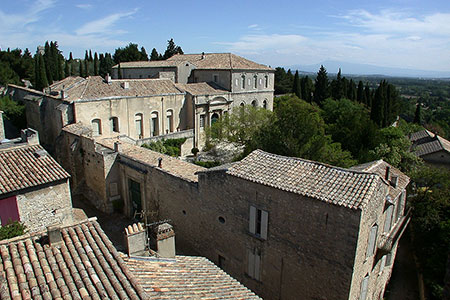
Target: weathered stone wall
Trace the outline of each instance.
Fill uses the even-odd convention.
[[[251,91],[247,92],[237,92],[232,94],[233,106],[233,107],[237,107],[242,104],[247,105],[252,105],[253,100],[256,100],[257,106],[258,107],[263,107],[264,100],[265,101],[267,101],[267,109],[271,111],[273,111],[273,92],[264,92]]]
[[[68,179],[67,180],[31,190],[17,196],[17,203],[21,221],[26,225],[29,232],[33,232],[43,230],[48,226],[55,223],[59,220],[64,225],[69,225],[73,222],[72,205]]]
[[[439,167],[445,167],[449,169],[450,169],[450,153],[447,152],[443,150],[440,150],[442,151],[421,156],[422,159],[427,163],[434,166]]]
[[[3,120],[3,111],[0,111],[0,140],[4,139],[5,137],[4,125]]]
[[[351,210],[275,189],[230,176],[220,172],[215,172],[199,176],[199,187],[201,203],[196,209],[196,215],[190,220],[202,223],[201,241],[189,240],[193,244],[198,243],[200,253],[218,264],[218,255],[225,257],[224,270],[266,299],[346,299],[350,288],[360,215],[359,211]],[[250,204],[268,212],[268,239],[263,240],[249,233],[249,212]],[[253,280],[247,273],[247,251],[256,247],[261,251],[261,280]],[[219,217],[226,221],[221,224]]]
[[[176,71],[176,67],[170,67],[148,68],[125,68],[121,66],[122,79],[137,79],[160,78],[167,78],[172,79],[175,83]],[[114,79],[118,79],[118,69],[114,68],[111,76]],[[166,76],[160,76],[160,72],[166,74]]]
[[[214,82],[225,89],[229,91],[231,91],[231,72],[228,70],[202,70],[194,69],[192,72],[190,79],[189,77],[189,82]],[[217,80],[216,82],[215,82],[214,77],[215,75]]]
[[[236,71],[232,73],[232,84],[231,91],[234,93],[248,91],[274,91],[274,72],[266,71]],[[242,87],[242,76],[245,76],[245,88]],[[257,85],[255,89],[254,83],[254,79],[255,75],[257,79]],[[265,79],[266,75],[268,78],[268,83],[266,88]]]

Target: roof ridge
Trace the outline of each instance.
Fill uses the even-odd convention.
[[[79,98],[82,99],[87,89],[90,82],[90,80],[91,76],[87,76],[89,77],[86,79],[85,78],[86,82],[84,89],[81,94]]]

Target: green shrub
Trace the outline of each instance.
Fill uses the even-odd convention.
[[[13,221],[15,222],[8,223],[7,225],[0,227],[0,240],[8,239],[11,238],[22,235],[25,233],[26,227],[25,225],[17,221]]]
[[[196,161],[193,163],[202,167],[209,168],[215,167],[220,165],[222,164],[218,161]]]
[[[158,140],[160,141],[152,142],[147,144],[143,144],[142,147],[155,151],[160,153],[169,155],[175,157],[177,157],[181,155],[181,146],[186,140],[186,138],[180,138],[180,139]]]

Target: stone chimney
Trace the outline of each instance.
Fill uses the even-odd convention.
[[[56,246],[54,247],[60,246],[63,242],[61,231],[61,225],[59,224],[53,224],[55,225],[48,226],[47,229],[47,233],[49,240],[50,247],[51,246]]]
[[[108,72],[105,77],[105,81],[107,84],[111,84],[112,80],[111,76],[110,76]]]
[[[29,144],[27,145],[39,145],[39,138],[38,133],[37,131],[30,128],[25,129],[21,130],[21,136],[22,142],[25,142]]]
[[[171,225],[167,223],[164,223],[158,226],[157,235],[157,252],[160,257],[167,258],[174,258],[175,256],[175,234]]]
[[[205,52],[202,52],[201,60],[202,58],[202,60],[205,59]]]
[[[123,89],[129,89],[129,82],[122,82],[121,85]]]
[[[141,223],[137,223],[130,225],[125,229],[125,238],[127,247],[128,255],[142,256],[146,255],[147,245],[147,238],[146,231]]]
[[[3,111],[0,111],[0,141],[4,139],[5,139],[4,125],[3,120]]]
[[[158,157],[158,167],[161,168],[162,168],[162,160],[164,160],[160,157],[159,159]]]
[[[121,151],[122,153],[122,146],[120,142],[118,141],[116,142],[114,142],[114,152],[120,153]]]

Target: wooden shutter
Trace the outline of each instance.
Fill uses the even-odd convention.
[[[255,265],[254,272],[254,277],[256,280],[260,280],[260,270],[261,258],[260,254],[257,249],[256,252],[254,255],[254,267]]]
[[[368,284],[369,279],[369,275],[367,275],[363,280],[361,284],[361,291],[359,300],[365,300],[367,296]]]
[[[248,252],[248,268],[247,272],[250,277],[254,278],[255,276],[255,256],[252,250],[249,249]]]
[[[386,211],[386,217],[385,219],[383,231],[385,232],[389,232],[391,228],[392,222],[392,217],[393,213],[394,205],[389,205],[389,206]]]
[[[255,234],[256,216],[256,208],[254,206],[250,206],[250,212],[249,225],[249,229],[250,233]]]
[[[377,230],[378,226],[376,224],[372,226],[369,237],[368,245],[366,255],[366,257],[368,257],[374,254],[376,239],[377,234]]]
[[[261,220],[261,238],[263,239],[267,239],[268,221],[268,212],[266,211],[262,211]]]

